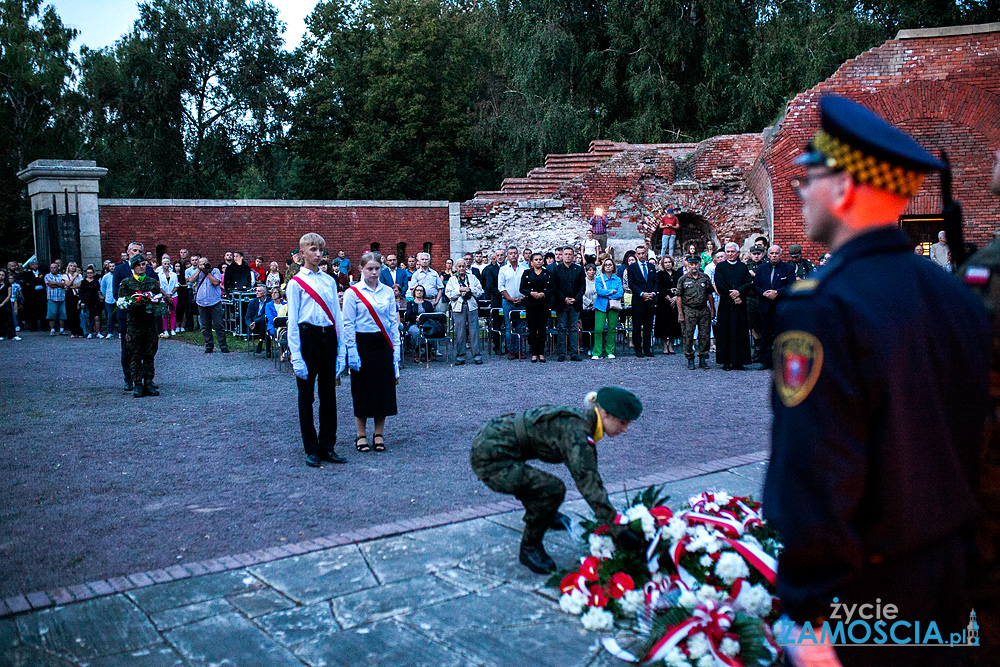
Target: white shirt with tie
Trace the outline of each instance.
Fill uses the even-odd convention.
[[[338,375],[342,367],[341,360],[346,360],[346,345],[343,319],[337,295],[337,286],[334,278],[323,272],[314,272],[303,266],[295,276],[306,282],[328,306],[336,322],[331,322],[325,311],[315,300],[310,297],[296,280],[289,280],[286,289],[288,325],[287,330],[287,340],[290,356],[293,363],[302,359],[301,350],[300,324],[305,323],[320,327],[335,325],[337,333],[337,362]]]
[[[356,341],[356,333],[381,333],[380,327],[372,317],[368,308],[358,297],[354,290],[358,289],[376,312],[392,343],[395,377],[399,378],[400,350],[400,337],[396,302],[393,289],[379,281],[373,290],[365,281],[361,280],[345,291],[343,304],[345,340],[349,357],[353,357],[357,350]]]

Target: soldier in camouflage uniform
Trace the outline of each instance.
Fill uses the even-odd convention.
[[[154,358],[158,348],[157,317],[146,311],[146,305],[135,305],[128,309],[125,343],[131,355],[130,373],[134,383],[133,394],[136,399],[144,395],[159,396],[159,391],[153,387],[154,371]],[[119,289],[119,297],[127,297],[140,292],[149,292],[156,294],[161,292],[158,280],[145,275],[146,262],[140,253],[130,260],[132,274],[123,280]]]
[[[683,344],[689,370],[695,370],[693,342],[694,330],[698,328],[699,358],[699,367],[709,369],[709,363],[711,322],[715,315],[715,310],[712,284],[708,277],[700,272],[700,258],[692,255],[687,257],[687,271],[678,282],[677,295],[680,300],[681,308],[679,319],[682,324]]]
[[[604,435],[612,437],[625,433],[630,422],[640,415],[642,407],[639,399],[630,392],[617,387],[606,387],[588,396],[588,406],[583,409],[546,405],[519,413],[502,415],[489,421],[475,436],[470,457],[472,467],[478,478],[494,491],[515,496],[525,507],[525,526],[519,554],[520,562],[533,571],[542,574],[555,571],[556,565],[543,548],[542,539],[548,529],[565,529],[568,520],[558,512],[566,491],[565,485],[558,477],[528,465],[527,461],[537,459],[550,463],[565,463],[578,489],[593,510],[597,521],[612,526],[612,535],[628,547],[642,546],[641,538],[613,522],[617,513],[610,503],[598,470],[596,444]]]

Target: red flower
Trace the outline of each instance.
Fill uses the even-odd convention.
[[[633,579],[627,574],[623,572],[618,572],[611,576],[609,583],[608,591],[611,597],[615,599],[619,599],[623,597],[627,591],[635,590],[635,585]]]
[[[573,572],[564,577],[560,584],[560,592],[563,594],[567,594],[578,588],[577,584],[580,576],[580,572]]]
[[[593,532],[593,534],[600,536],[608,535],[610,532],[610,527],[606,524],[602,524],[596,528]]]
[[[587,582],[598,580],[598,575],[597,573],[600,566],[600,560],[594,556],[587,556],[584,560],[580,569],[579,574],[583,576]]]
[[[590,594],[587,601],[588,606],[593,607],[604,607],[608,601],[608,597],[603,588],[598,585],[593,585],[589,587]]]
[[[650,513],[657,521],[658,525],[665,525],[673,516],[672,510],[664,506],[658,506],[651,509]]]

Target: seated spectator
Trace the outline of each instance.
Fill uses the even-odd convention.
[[[400,325],[402,325],[404,320],[407,304],[408,303],[405,297],[403,287],[398,284],[394,284],[393,287],[396,303],[398,318]]]
[[[272,300],[268,298],[266,287],[259,283],[255,289],[257,297],[248,304],[245,319],[249,333],[248,339],[258,338],[258,344],[253,354],[260,354],[265,340],[267,344],[267,358],[271,355],[270,338],[267,334],[268,330],[268,323],[273,321],[277,314]]]
[[[274,321],[279,318],[287,318],[287,303],[280,288],[272,288],[270,291],[272,303],[275,309],[275,317],[268,320],[268,331],[271,335],[278,343],[281,354],[279,359],[283,362],[287,357],[287,326],[277,327]]]
[[[264,276],[263,281],[268,289],[281,286],[283,277],[279,270],[278,262],[271,262],[268,271]]]
[[[419,351],[424,343],[424,338],[420,329],[417,325],[418,316],[425,313],[431,313],[435,312],[434,306],[429,300],[425,298],[426,291],[422,285],[416,285],[413,290],[413,301],[408,303],[405,316],[405,322],[408,327],[408,332],[411,343],[415,351],[414,363],[426,360]]]

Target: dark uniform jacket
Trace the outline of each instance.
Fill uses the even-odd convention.
[[[764,490],[764,513],[782,536],[785,548],[779,559],[777,591],[790,618],[802,622],[830,613],[830,598],[851,590],[869,590],[880,585],[876,567],[890,568],[970,529],[975,516],[975,466],[987,405],[987,320],[981,303],[957,281],[912,252],[912,243],[898,228],[880,228],[851,240],[836,252],[830,263],[813,278],[797,282],[778,309],[774,361],[772,452]]]
[[[758,297],[758,311],[762,314],[768,314],[779,300],[785,297],[796,279],[794,267],[783,261],[773,266],[768,262],[757,266],[753,280],[754,291]],[[777,290],[778,298],[773,301],[762,296],[764,292],[772,289]]]

